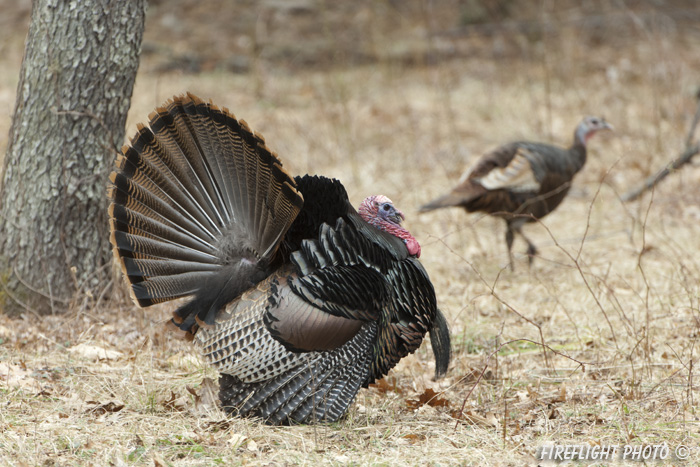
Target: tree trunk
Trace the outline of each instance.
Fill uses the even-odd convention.
[[[74,303],[94,296],[106,287],[109,282],[111,258],[108,233],[106,186],[115,153],[123,142],[125,123],[137,70],[145,17],[145,0],[34,0],[30,25],[18,88],[16,107],[4,166],[3,183],[0,189],[0,308],[8,312],[30,310],[40,313],[62,311]]]

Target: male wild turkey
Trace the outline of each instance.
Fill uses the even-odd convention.
[[[346,191],[340,181],[317,176],[291,177],[260,136],[230,113],[190,94],[174,98],[150,116],[150,128],[140,125],[137,134],[116,161],[116,170],[111,174],[110,207],[111,242],[136,301],[143,307],[181,297],[191,297],[173,313],[172,324],[199,346],[206,360],[220,372],[220,400],[225,411],[264,418],[270,423],[334,421],[343,415],[359,390],[385,375],[399,360],[417,349],[428,331],[436,361],[436,378],[445,374],[450,358],[450,342],[447,324],[437,305],[433,286],[419,261],[420,245],[400,224],[405,216],[385,196],[371,196],[363,201],[358,212],[350,205]]]
[[[504,145],[483,156],[465,173],[457,186],[449,193],[421,207],[419,212],[425,212],[444,207],[462,207],[469,212],[481,211],[504,219],[507,227],[505,239],[508,251],[510,268],[513,269],[512,247],[514,233],[518,233],[528,245],[529,264],[537,252],[535,245],[522,233],[522,226],[527,222],[532,222],[543,217],[552,211],[562,202],[569,190],[574,176],[586,163],[586,144],[596,131],[613,129],[604,119],[590,116],[584,118],[575,130],[573,145],[567,149],[543,143],[515,142]]]

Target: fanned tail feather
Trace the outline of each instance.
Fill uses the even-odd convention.
[[[139,124],[138,132],[117,160],[108,194],[110,201],[111,242],[117,259],[130,284],[133,297],[142,307],[185,296],[195,297],[177,311],[173,321],[183,330],[193,334],[201,323],[212,324],[219,309],[265,275],[262,270],[273,258],[285,233],[304,204],[294,182],[275,155],[266,147],[264,139],[227,111],[190,94],[175,98],[151,114],[148,127]]]

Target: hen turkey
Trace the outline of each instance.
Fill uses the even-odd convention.
[[[318,176],[291,177],[260,136],[230,113],[190,94],[176,97],[150,115],[150,127],[142,126],[117,160],[109,191],[111,244],[137,303],[143,307],[182,297],[190,298],[173,313],[172,324],[186,336],[194,339],[206,360],[220,372],[220,400],[224,410],[243,416],[259,416],[272,423],[335,421],[344,414],[359,390],[385,375],[399,360],[417,349],[428,331],[436,361],[436,378],[445,374],[450,360],[450,337],[445,319],[436,304],[434,288],[419,260],[420,245],[401,224],[405,216],[384,196],[370,196],[355,211],[341,182]]]
[[[612,126],[603,119],[589,116],[584,118],[575,130],[573,144],[567,149],[543,143],[525,142],[515,142],[502,146],[483,156],[465,173],[457,186],[449,193],[421,207],[419,212],[425,212],[444,207],[462,207],[469,212],[481,211],[504,219],[507,227],[505,238],[509,256],[509,265],[513,269],[512,245],[515,233],[519,234],[528,245],[527,252],[530,264],[537,253],[536,246],[521,232],[524,223],[536,221],[554,210],[564,199],[570,188],[573,177],[585,165],[588,141],[598,130],[612,130]]]

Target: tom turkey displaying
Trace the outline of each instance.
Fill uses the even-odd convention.
[[[534,222],[551,212],[562,202],[569,190],[574,176],[586,162],[587,142],[597,131],[613,129],[603,118],[589,116],[584,118],[575,130],[573,144],[567,149],[543,143],[525,142],[515,142],[502,146],[483,156],[465,173],[457,186],[449,193],[421,207],[419,212],[425,212],[440,208],[458,206],[470,212],[481,211],[504,219],[507,227],[505,238],[509,256],[509,264],[513,270],[512,243],[516,232],[528,243],[527,252],[530,264],[537,252],[536,247],[522,232],[522,226],[528,222]]]
[[[194,339],[206,360],[220,372],[220,399],[224,410],[244,416],[259,416],[271,423],[334,421],[342,416],[361,388],[384,376],[399,360],[417,349],[428,331],[436,361],[436,378],[446,373],[450,357],[450,338],[445,318],[437,307],[434,289],[419,260],[420,244],[400,225],[405,216],[384,196],[370,196],[355,211],[342,184],[337,180],[308,175],[291,177],[258,134],[230,113],[191,95],[176,97],[150,115],[150,128],[142,125],[116,162],[109,189],[111,244],[138,304],[143,307],[182,297],[190,298],[173,313],[172,324],[183,334]]]

